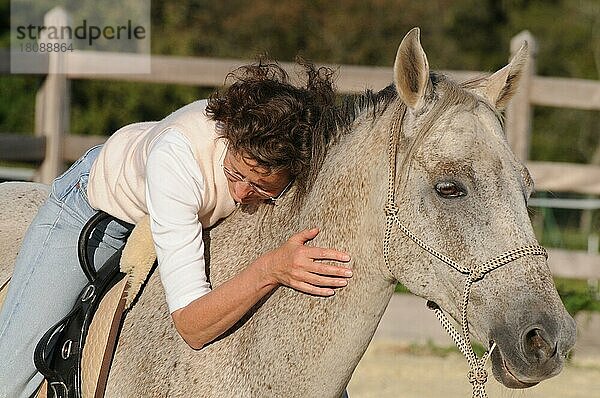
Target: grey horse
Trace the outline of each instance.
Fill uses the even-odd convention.
[[[313,243],[350,252],[354,276],[347,287],[330,298],[312,297],[282,286],[258,304],[225,335],[197,352],[185,344],[172,325],[158,276],[153,275],[124,322],[106,393],[108,397],[340,397],[372,337],[398,281],[418,295],[434,302],[460,322],[466,276],[432,253],[440,254],[469,270],[514,249],[538,245],[527,213],[527,201],[534,186],[526,167],[512,154],[503,131],[500,113],[514,93],[523,70],[527,48],[523,48],[506,67],[487,77],[459,84],[429,69],[427,58],[421,46],[417,28],[407,34],[399,47],[394,66],[394,84],[378,93],[364,93],[343,111],[343,121],[313,186],[298,209],[288,199],[274,207],[261,206],[255,211],[237,211],[211,231],[207,239],[210,281],[217,287],[261,254],[278,246],[293,232],[317,225],[323,229]],[[536,254],[517,257],[480,276],[471,286],[466,310],[471,334],[491,351],[493,375],[507,387],[524,388],[558,374],[575,339],[575,325],[558,296],[544,256]],[[0,284],[10,273],[20,237],[46,190],[34,185],[0,184],[0,229]],[[414,236],[409,236],[395,223],[390,223],[390,196],[395,207],[391,214]]]

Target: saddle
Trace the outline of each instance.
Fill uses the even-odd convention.
[[[71,312],[49,330],[42,338],[36,347],[34,354],[35,365],[46,379],[34,397],[40,398],[50,397],[59,398],[103,398],[109,372],[121,325],[127,311],[132,305],[150,274],[156,259],[147,216],[135,226],[124,248],[113,255],[97,272],[87,257],[87,242],[94,228],[98,223],[112,216],[100,211],[86,224],[80,236],[78,251],[80,262],[89,281],[80,294]],[[0,286],[0,308],[4,299],[9,281]]]

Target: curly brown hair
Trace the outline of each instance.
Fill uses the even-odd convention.
[[[306,77],[304,86],[297,86],[292,84],[286,71],[275,62],[260,60],[255,63],[243,66],[228,74],[225,82],[234,81],[221,92],[216,92],[210,97],[206,111],[209,118],[217,122],[219,136],[227,140],[229,149],[254,159],[260,166],[272,172],[287,171],[295,181],[297,199],[303,197],[310,188],[323,162],[326,152],[332,141],[337,127],[335,107],[336,98],[333,82],[334,71],[325,67],[316,68],[313,64],[301,60],[297,61]]]

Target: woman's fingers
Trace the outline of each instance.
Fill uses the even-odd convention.
[[[334,290],[330,288],[322,287],[315,286],[305,282],[300,282],[293,286],[289,286],[296,290],[307,294],[326,297],[331,296],[335,294]]]
[[[306,246],[306,252],[305,256],[315,260],[324,260],[346,262],[350,261],[350,256],[346,253],[333,249],[324,248],[318,247]],[[319,232],[319,228],[314,228],[310,229],[307,229],[291,236],[288,241],[290,243],[304,245],[309,241],[315,238]]]
[[[348,283],[347,278],[352,277],[352,272],[349,268],[326,263],[331,261],[348,263],[351,259],[349,254],[333,249],[304,245],[309,241],[315,238],[319,232],[318,227],[304,230],[291,236],[285,244],[270,254],[271,273],[279,283],[305,293],[320,296],[330,296],[334,294],[334,289],[345,287]]]
[[[348,282],[346,278],[339,278],[331,277],[310,273],[309,273],[304,277],[305,282],[315,286],[322,287],[340,288],[341,287],[347,286]]]
[[[304,268],[307,271],[312,273],[327,276],[347,278],[352,277],[352,270],[341,266],[334,265],[317,262],[312,261],[306,264]]]
[[[343,252],[333,249],[324,248],[307,246],[305,256],[313,260],[333,261],[346,262],[350,261],[350,257],[347,253]]]
[[[352,275],[352,270],[343,267],[313,262],[312,260],[308,260],[298,267],[294,272],[290,273],[291,280],[289,281],[288,286],[305,293],[313,294],[321,296],[329,296],[335,293],[332,289],[337,289],[342,288],[348,285],[348,280]]]

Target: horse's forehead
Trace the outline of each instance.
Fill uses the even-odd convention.
[[[489,148],[490,150],[498,152],[506,150],[505,140],[500,122],[494,112],[484,105],[480,105],[473,109],[466,109],[460,105],[445,112],[434,125],[430,137],[431,141],[438,144],[434,145],[440,151],[448,153],[449,155],[453,153],[457,156],[474,152],[478,153]]]
[[[445,174],[450,175],[458,173],[490,177],[497,181],[503,179],[502,174],[509,170],[518,170],[522,168],[510,150],[503,133],[500,121],[494,112],[483,104],[471,110],[462,108],[451,109],[439,118],[432,128],[416,156],[431,175]]]

